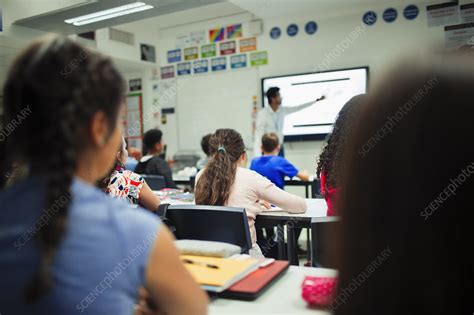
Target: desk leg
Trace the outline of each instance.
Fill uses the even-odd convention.
[[[317,259],[317,242],[316,229],[315,224],[312,224],[311,227],[311,261],[312,267],[316,267],[318,266]]]
[[[310,228],[308,228],[306,229],[307,243],[307,260],[310,261],[311,261],[311,241]]]
[[[298,262],[296,250],[296,244],[294,227],[289,225],[287,225],[287,236],[288,260],[291,266],[292,265],[298,265]]]
[[[309,185],[305,185],[305,193],[306,199],[310,198],[309,191]]]
[[[278,224],[277,227],[277,233],[276,231],[278,250],[278,258],[279,260],[283,260],[285,259],[284,250],[285,252],[284,245],[284,233],[283,226],[280,224]]]

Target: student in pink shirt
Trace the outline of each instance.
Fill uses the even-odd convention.
[[[246,168],[247,158],[244,143],[240,134],[232,129],[219,129],[209,138],[210,158],[207,167],[198,174],[196,179],[195,200],[197,205],[209,205],[241,207],[245,208],[248,218],[251,234],[253,247],[250,253],[254,257],[263,256],[256,242],[255,221],[257,215],[263,211],[262,203],[267,202],[291,213],[302,213],[306,211],[306,204],[303,198],[291,194],[282,190],[266,178],[257,173]]]
[[[365,95],[357,95],[349,100],[340,111],[337,118],[332,132],[328,138],[327,143],[320,156],[317,168],[317,173],[321,186],[321,193],[325,199],[327,204],[327,215],[332,216],[337,214],[335,207],[336,198],[340,193],[339,177],[342,173],[344,152],[347,140],[357,119],[357,116],[365,99]]]

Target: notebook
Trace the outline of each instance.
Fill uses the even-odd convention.
[[[289,267],[289,261],[275,261],[275,262],[263,268],[260,268],[247,276],[230,287],[226,291],[219,293],[219,297],[244,300],[254,300],[264,293],[269,287],[285,274]]]
[[[238,281],[245,277],[257,269],[259,265],[259,261],[254,259],[240,260],[225,258],[205,257],[201,256],[181,255],[181,259],[187,269],[204,290],[212,292],[222,292]]]

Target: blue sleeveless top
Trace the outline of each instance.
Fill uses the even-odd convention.
[[[98,189],[76,178],[72,186],[72,199],[68,211],[68,225],[66,233],[56,254],[51,272],[54,282],[54,289],[33,305],[26,305],[23,298],[25,285],[29,282],[40,261],[40,253],[33,235],[48,222],[57,209],[54,204],[42,215],[45,192],[45,181],[39,178],[29,178],[6,190],[0,192],[0,313],[8,314],[133,314],[134,305],[137,300],[138,288],[145,282],[145,268],[159,228],[160,222],[156,216],[146,210],[130,208],[124,201],[111,199]],[[56,203],[64,202],[68,196],[62,196]]]

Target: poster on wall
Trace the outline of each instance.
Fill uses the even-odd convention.
[[[227,39],[236,39],[242,37],[242,24],[233,24],[235,25],[231,25],[227,26],[226,31],[227,35]]]
[[[255,37],[250,38],[242,39],[239,41],[240,51],[241,53],[251,51],[255,51],[257,48],[257,41]]]
[[[239,55],[234,55],[230,57],[231,69],[236,69],[243,68],[247,66],[247,55],[245,54],[241,54]]]
[[[189,62],[183,62],[185,63],[181,63],[177,64],[177,72],[178,76],[187,75],[191,74],[191,63]]]
[[[209,30],[209,42],[214,43],[214,42],[218,42],[224,40],[224,36],[225,32],[224,33],[224,28],[217,28]]]
[[[251,66],[257,66],[264,65],[268,64],[268,55],[267,51],[261,51],[257,52],[254,52],[250,54],[250,60]]]
[[[465,4],[460,6],[460,13],[461,23],[470,23],[474,22],[474,3],[469,3],[471,4]]]
[[[459,23],[459,18],[460,12],[458,2],[454,1],[455,2],[449,2],[433,5],[427,6],[427,17],[428,27],[432,27],[457,24]]]
[[[163,79],[167,79],[174,78],[175,74],[174,69],[174,65],[169,66],[161,67],[161,78]]]
[[[180,62],[182,57],[181,50],[182,49],[174,49],[176,50],[171,50],[167,52],[167,57],[168,63]]]
[[[234,41],[227,41],[229,42],[224,42],[220,44],[220,53],[221,55],[225,55],[234,54],[236,51],[236,42]]]
[[[206,59],[202,59],[204,60],[197,60],[193,62],[194,73],[197,74],[204,73],[208,72],[208,60]]]
[[[129,82],[129,91],[132,92],[137,91],[141,91],[142,87],[142,83],[141,79],[130,79]]]
[[[184,51],[184,59],[187,60],[193,60],[198,58],[198,47],[191,47],[189,48],[185,48]]]
[[[406,6],[403,12],[404,17],[408,20],[415,20],[419,14],[419,8],[415,5],[409,5],[407,6]]]
[[[155,47],[152,45],[144,44],[140,44],[141,58],[142,61],[155,62],[156,60]]]
[[[190,46],[190,36],[188,35],[181,35],[183,36],[178,36],[176,39],[176,48],[181,49],[185,48]]]
[[[216,56],[216,44],[212,43],[213,44],[202,45],[201,48],[201,57],[203,58],[207,58]]]
[[[196,32],[192,32],[190,35],[190,46],[199,46],[205,43],[206,41],[206,32],[204,31],[198,31]]]
[[[227,62],[226,57],[219,57],[211,59],[211,68],[213,72],[215,71],[219,71],[226,70],[227,64]]]
[[[445,26],[444,30],[445,32],[445,44],[446,48],[451,49],[457,49],[471,42],[474,37],[474,24],[470,23],[463,24],[449,26]]]

